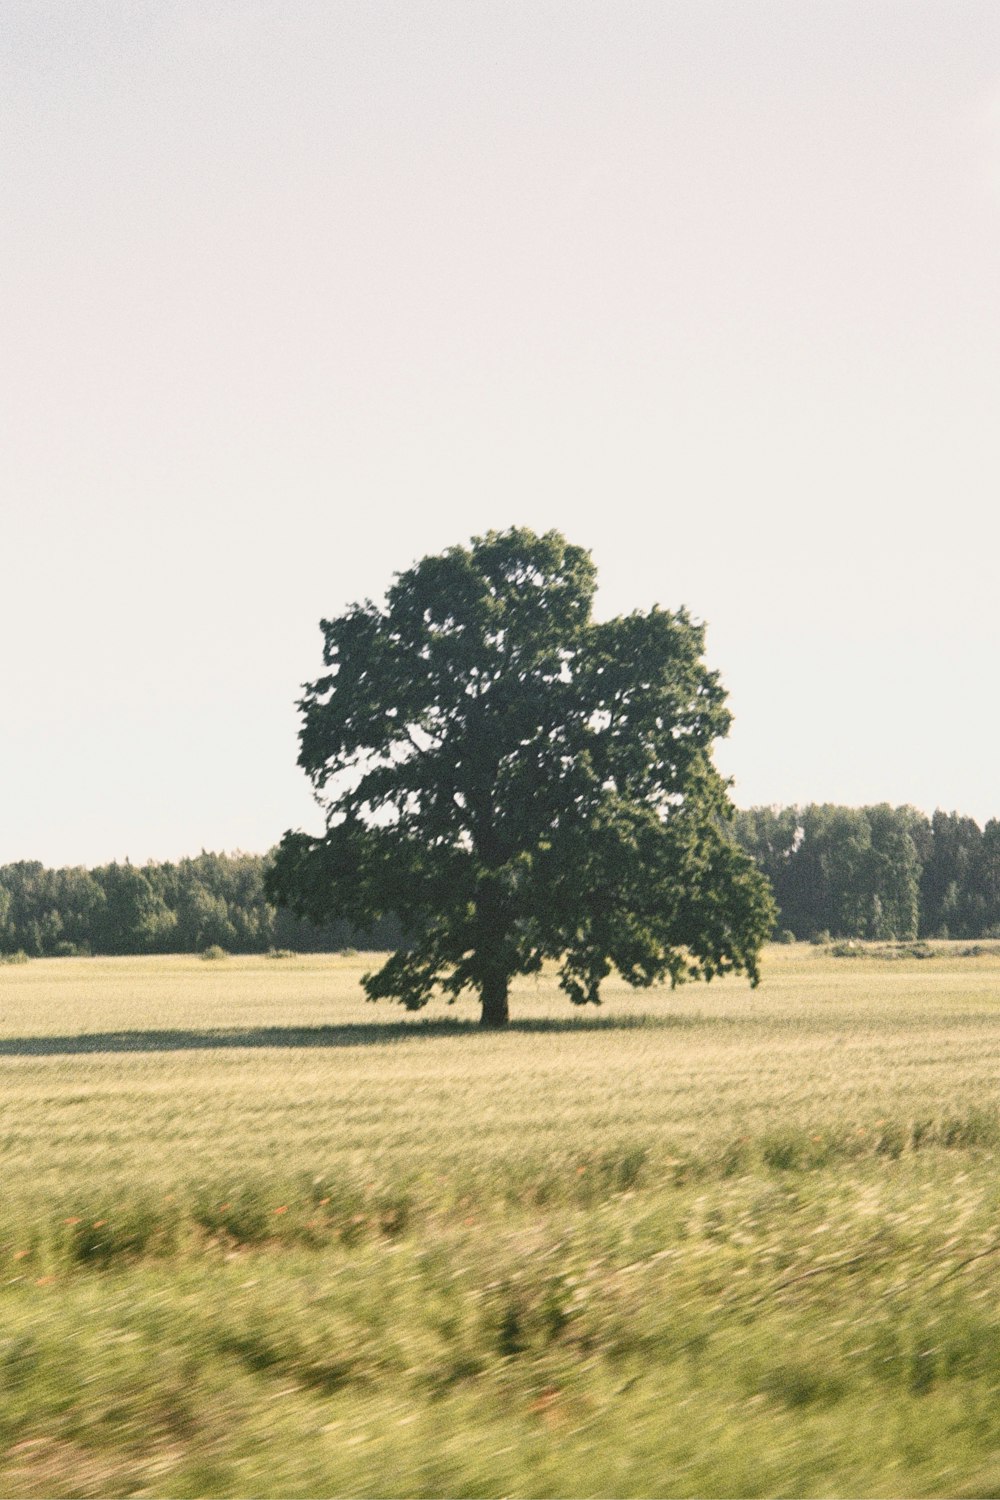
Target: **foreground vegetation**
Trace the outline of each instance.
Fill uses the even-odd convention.
[[[44,960],[0,969],[3,1177],[0,1223],[0,1491],[3,1495],[996,1494],[1000,1488],[1000,1315],[993,1287],[1000,1262],[1000,1195],[994,1170],[1000,1134],[1000,946],[934,945],[932,962],[886,947],[844,959],[805,945],[769,950],[760,991],[741,981],[639,997],[611,986],[602,1012],[574,1013],[547,978],[516,989],[510,1033],[486,1035],[459,1008],[416,1020],[360,1002],[361,958]]]

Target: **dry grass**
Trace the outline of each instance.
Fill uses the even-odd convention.
[[[501,1038],[479,1035],[472,1008],[436,1006],[414,1019],[361,1001],[357,983],[365,959],[315,958],[277,964],[263,959],[231,959],[223,966],[205,966],[196,959],[49,960],[5,971],[0,985],[0,1065],[6,1190],[136,1173],[159,1185],[240,1167],[320,1171],[347,1163],[391,1177],[563,1155],[608,1140],[636,1139],[651,1152],[709,1154],[743,1135],[757,1137],[769,1127],[869,1131],[996,1109],[1000,1057],[1000,963],[988,958],[878,967],[832,963],[810,948],[772,949],[765,986],[754,993],[741,981],[640,995],[613,984],[600,1011],[574,1011],[550,980],[522,985],[513,999],[514,1028]]]
[[[1000,1322],[992,1289],[1000,1262],[1000,1202],[994,1168],[1000,1133],[1000,958],[944,945],[932,961],[835,958],[803,946],[770,950],[760,991],[739,982],[644,995],[611,986],[601,1012],[575,1013],[548,978],[517,990],[509,1034],[479,1034],[472,1006],[411,1017],[363,1003],[357,984],[365,959],[51,960],[0,969],[0,1130],[4,1167],[0,1225],[0,1490],[2,1494],[991,1494],[1000,1435]]]

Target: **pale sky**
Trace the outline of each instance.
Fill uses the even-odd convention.
[[[1000,816],[997,569],[1000,519],[1000,4],[986,0],[11,0],[0,0],[0,217],[3,377],[0,478],[4,561],[0,606],[0,858],[61,864],[179,857],[206,848],[266,850],[288,826],[322,826],[295,761],[298,685],[321,672],[319,620],[384,587],[415,559],[495,526],[557,527],[596,557],[600,614],[683,604],[708,623],[708,661],[722,673],[737,720],[718,756],[739,804],[886,801]]]

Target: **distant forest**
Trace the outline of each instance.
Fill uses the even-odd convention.
[[[920,937],[957,938],[1000,937],[1000,820],[989,820],[983,829],[970,817],[938,811],[930,819],[913,808],[882,804],[860,808],[816,804],[805,807],[759,808],[737,811],[733,830],[737,840],[770,879],[780,911],[776,931],[806,939],[828,934],[835,938],[898,940]]]
[[[1000,820],[990,820],[982,830],[973,818],[937,811],[931,819],[914,809],[883,804],[858,809],[826,804],[736,811],[733,835],[771,881],[779,908],[776,934],[805,939],[820,937],[901,940],[923,937],[1000,938]],[[299,952],[395,948],[403,938],[397,921],[389,916],[368,932],[357,932],[346,921],[316,928],[271,905],[264,896],[264,874],[270,855],[204,853],[177,863],[111,864],[95,868],[48,869],[36,861],[0,866],[0,953],[42,956],[199,952],[216,945],[236,954],[291,949]]]
[[[31,956],[67,956],[79,953],[107,954],[196,953],[215,945],[235,954],[273,950],[334,951],[348,947],[382,950],[399,946],[399,924],[389,917],[368,933],[355,933],[345,921],[320,928],[297,920],[287,911],[277,909],[264,898],[264,875],[269,855],[204,853],[177,863],[109,864],[89,870],[82,868],[49,869],[34,861],[0,866],[0,954],[23,952]]]

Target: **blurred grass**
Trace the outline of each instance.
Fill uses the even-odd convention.
[[[40,961],[5,969],[0,984],[0,1296],[0,1493],[7,1495],[449,1495],[994,1494],[1000,1472],[1000,1314],[993,1288],[1000,1265],[1000,1197],[995,1158],[1000,1132],[1000,963],[942,945],[934,962],[844,963],[806,947],[771,949],[759,992],[737,982],[639,996],[613,986],[600,1013],[578,1016],[546,978],[518,990],[510,1034],[480,1036],[470,1007],[410,1019],[363,1003],[357,983],[365,959]]]

